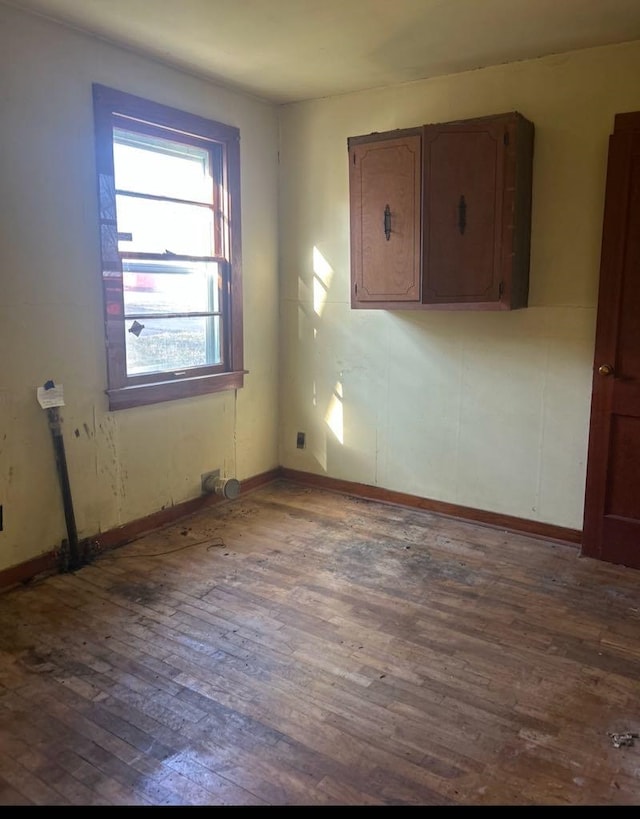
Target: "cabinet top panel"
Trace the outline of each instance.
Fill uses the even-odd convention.
[[[523,114],[517,111],[512,111],[468,119],[463,119],[441,122],[425,123],[418,126],[381,132],[372,132],[368,134],[353,136],[348,138],[348,148],[361,143],[367,143],[380,140],[387,140],[391,138],[401,138],[405,136],[423,133],[425,129],[434,128],[463,127],[470,130],[492,124],[494,125],[508,123],[519,122],[529,125],[533,125]]]

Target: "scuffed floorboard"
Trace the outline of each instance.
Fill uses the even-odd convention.
[[[576,548],[404,508],[367,501],[279,481],[102,555],[75,572],[52,576],[0,594],[0,805],[636,805],[640,803],[640,746],[633,737],[640,729],[640,572],[580,557]],[[615,743],[615,735],[631,733],[629,743]]]

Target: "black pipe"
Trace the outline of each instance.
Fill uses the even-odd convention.
[[[64,443],[58,407],[49,407],[47,411],[55,452],[57,468],[62,492],[69,550],[69,570],[73,570],[79,567],[80,563],[79,546],[66,459]]]

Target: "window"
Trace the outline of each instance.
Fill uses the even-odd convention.
[[[109,409],[120,409],[242,387],[243,377],[239,137],[238,129],[96,84],[93,88],[108,383]]]

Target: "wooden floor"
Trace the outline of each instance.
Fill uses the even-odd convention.
[[[0,805],[640,805],[640,701],[640,572],[580,557],[578,548],[279,481],[93,559],[79,571],[49,576],[0,594]]]

